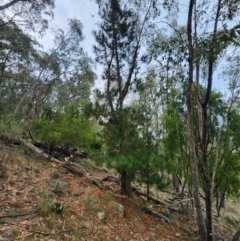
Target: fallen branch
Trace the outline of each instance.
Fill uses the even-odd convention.
[[[30,215],[38,211],[39,210],[33,210],[33,211],[26,213],[24,213],[20,214],[21,213],[15,214],[11,214],[0,216],[0,219],[3,218],[11,217],[9,218],[14,217],[25,216]]]
[[[70,229],[68,230],[63,230],[58,232],[52,233],[50,233],[39,231],[30,230],[29,232],[30,232],[43,235],[45,236],[56,235],[61,233],[73,231]]]
[[[135,190],[134,193],[140,196],[142,196],[146,197],[150,200],[157,204],[160,204],[164,206],[168,206],[167,205],[165,202],[161,201],[158,200],[152,197],[145,193],[138,190]]]
[[[57,159],[52,157],[44,152],[40,149],[32,144],[25,141],[21,139],[20,138],[21,143],[22,143],[26,146],[28,147],[36,153],[45,158],[49,160],[58,164],[62,164],[64,162],[61,162],[61,161]]]
[[[60,164],[64,167],[70,171],[75,174],[84,176],[85,178],[93,184],[97,185],[99,188],[103,189],[104,187],[101,182],[101,181],[96,179],[92,177],[90,177],[90,174],[86,172],[84,168],[79,164],[71,162],[62,162],[59,160],[50,156],[37,147],[30,143],[28,143],[25,141],[21,139],[20,141],[26,146],[33,150],[34,152],[47,159],[58,164]]]
[[[192,198],[185,198],[187,199],[183,199],[174,204],[174,203],[168,206],[176,206],[184,202],[188,202],[194,199]]]
[[[151,196],[147,195],[147,194],[142,192],[138,190],[135,190],[134,193],[140,196],[142,196],[146,197],[150,200],[157,204],[159,204],[165,207],[170,210],[170,211],[179,213],[180,211],[180,210],[170,207],[171,206],[166,203],[162,201],[156,199]]]
[[[170,218],[167,217],[163,215],[148,207],[141,204],[140,204],[134,200],[129,198],[126,198],[126,200],[127,200],[140,207],[141,207],[141,210],[146,212],[150,214],[158,217],[165,220],[168,223],[170,223]]]
[[[109,175],[101,179],[103,182],[106,181],[108,181],[112,179],[114,182],[119,183],[119,178]]]
[[[89,173],[87,173],[83,167],[79,164],[71,162],[67,162],[63,164],[63,167],[69,170],[70,171],[74,174],[75,174],[83,176],[89,181],[93,184],[97,185],[100,189],[105,189],[103,185],[100,180],[98,180],[95,178],[91,177]]]

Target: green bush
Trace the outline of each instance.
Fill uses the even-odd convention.
[[[37,137],[47,145],[49,146],[49,149],[54,148],[54,146],[72,147],[85,148],[89,147],[94,142],[96,138],[96,134],[93,125],[90,120],[84,117],[80,114],[78,110],[74,110],[72,107],[68,112],[64,112],[60,111],[51,112],[51,115],[46,115],[38,121],[33,123],[32,127],[33,131]]]

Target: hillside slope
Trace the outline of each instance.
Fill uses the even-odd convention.
[[[197,236],[195,219],[191,209],[184,210],[180,213],[171,211],[162,205],[157,205],[151,202],[147,202],[145,198],[136,197],[133,202],[119,193],[119,186],[114,177],[107,178],[102,189],[81,175],[74,174],[62,166],[40,157],[27,148],[14,146],[8,147],[2,146],[0,150],[1,169],[0,186],[0,240],[19,240],[26,241],[30,240],[67,241],[82,240],[111,241],[141,241],[146,240],[177,241],[197,240]],[[235,226],[229,225],[239,219],[235,206],[231,206],[232,212],[227,211],[229,218],[222,219],[216,222],[216,231],[221,240],[230,240],[235,230]],[[80,164],[88,174],[98,180],[102,180],[110,174],[106,171],[95,166],[88,160],[79,159]],[[172,196],[166,193],[156,192],[154,197],[168,204]],[[143,205],[163,215],[163,219],[147,212],[148,209],[143,210]],[[108,192],[107,188],[113,190]]]

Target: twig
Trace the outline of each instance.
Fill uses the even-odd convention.
[[[16,214],[12,214],[0,216],[0,220],[2,218],[10,217],[13,217],[24,216],[32,214],[38,211],[38,209],[36,210],[34,210],[28,213]]]
[[[61,233],[69,232],[73,230],[71,229],[67,229],[69,230],[64,230],[54,233],[49,233],[40,231],[30,230],[29,232],[35,233],[47,236],[60,234]]]

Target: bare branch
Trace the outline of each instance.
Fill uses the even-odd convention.
[[[32,0],[14,0],[10,1],[10,2],[5,4],[1,6],[0,7],[0,11],[4,10],[19,2],[29,2]]]

